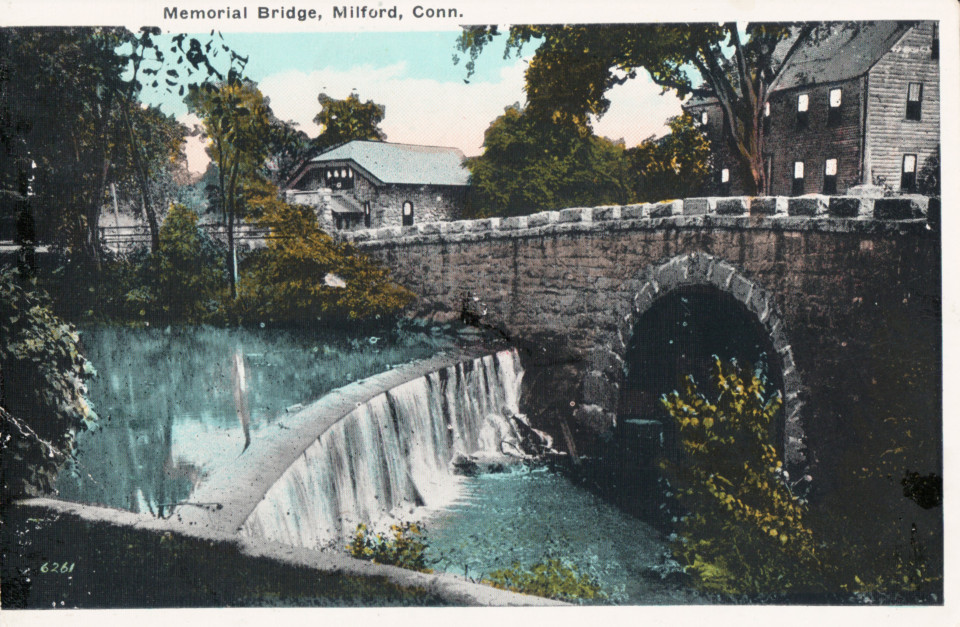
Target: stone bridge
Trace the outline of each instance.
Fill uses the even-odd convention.
[[[394,278],[417,294],[419,314],[455,316],[466,310],[522,347],[533,392],[551,406],[540,423],[565,439],[568,448],[587,449],[616,424],[633,346],[646,313],[669,296],[694,290],[738,303],[739,312],[758,328],[785,401],[782,443],[788,466],[801,470],[833,462],[866,434],[850,426],[850,416],[882,412],[879,390],[906,371],[920,373],[930,410],[924,420],[939,433],[941,385],[941,255],[938,200],[915,197],[879,198],[805,196],[796,198],[698,198],[652,204],[565,209],[519,217],[423,224],[350,233],[344,238],[391,268]]]

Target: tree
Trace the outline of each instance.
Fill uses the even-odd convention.
[[[319,94],[318,99],[322,110],[314,117],[314,122],[322,126],[323,130],[314,141],[314,146],[318,152],[356,139],[363,140],[386,141],[386,134],[378,127],[385,115],[385,107],[370,100],[361,103],[358,93],[353,92],[346,99],[337,100],[324,93]]]
[[[222,268],[203,246],[206,235],[198,227],[198,215],[182,205],[173,205],[160,230],[160,248],[154,259],[157,283],[157,305],[159,309],[161,323],[179,322],[196,324],[205,321],[213,309],[211,303],[217,302],[218,290],[222,285],[222,275],[217,271]]]
[[[283,203],[274,197],[260,207],[261,212],[260,223],[271,227],[272,232],[267,247],[252,254],[242,268],[237,304],[242,318],[250,320],[300,324],[319,319],[329,322],[361,321],[381,316],[398,314],[414,297],[409,291],[391,282],[386,269],[370,260],[348,244],[338,244],[320,229],[311,207]]]
[[[505,113],[494,121],[486,131],[482,156],[466,160],[466,166],[471,172],[471,209],[475,214],[518,215],[568,206],[609,204],[626,202],[629,198],[627,166],[622,145],[594,135],[588,129],[563,121],[555,122],[535,115],[515,105],[505,109]]]
[[[135,190],[134,198],[121,191],[121,195],[140,207],[151,233],[151,252],[157,252],[160,243],[159,208],[168,206],[174,194],[175,178],[186,169],[186,158],[183,150],[188,129],[171,115],[166,115],[156,107],[146,107],[134,102],[125,105],[129,110],[123,112],[127,147],[118,156],[114,176],[121,190]]]
[[[35,194],[34,205],[39,214],[40,235],[82,253],[83,258],[98,266],[100,247],[98,228],[99,217],[112,167],[117,157],[119,127],[117,121],[118,90],[121,82],[122,60],[113,52],[121,37],[117,29],[3,29],[0,33],[0,122],[4,152],[14,158],[7,162],[12,166],[5,174],[4,186],[9,189],[11,180],[20,177],[23,169],[36,164]]]
[[[591,115],[600,117],[609,109],[608,90],[635,77],[639,69],[645,69],[655,83],[683,98],[694,90],[694,75],[715,95],[724,113],[726,138],[754,189],[747,192],[763,192],[767,186],[762,160],[764,141],[762,115],[765,103],[782,78],[782,70],[805,45],[815,44],[840,27],[829,23],[769,24],[751,23],[744,28],[734,23],[674,24],[580,25],[515,26],[510,29],[505,54],[521,52],[523,45],[533,40],[541,41],[526,72],[526,89],[529,108],[542,110],[549,117],[587,124]],[[478,55],[500,33],[495,26],[465,27],[458,45],[459,53],[468,55],[467,70],[471,73]],[[859,26],[852,24],[841,27],[854,30]]]
[[[240,215],[244,180],[257,175],[267,158],[271,111],[261,92],[252,82],[231,75],[229,80],[219,85],[205,85],[191,88],[187,97],[188,106],[201,117],[209,142],[208,151],[218,170],[217,188],[227,220],[229,280],[231,297],[236,297],[237,265],[234,238],[234,223]]]
[[[635,178],[634,186],[635,200],[644,202],[696,196],[709,175],[710,169],[710,143],[689,115],[682,115],[673,118],[668,122],[671,132],[660,139],[649,138],[637,146],[626,151],[626,155]]]
[[[0,479],[4,504],[16,497],[50,491],[59,469],[73,454],[76,432],[94,425],[97,417],[84,398],[86,391],[84,380],[93,374],[93,370],[78,350],[79,337],[75,330],[52,313],[45,295],[8,268],[0,268],[0,369]]]
[[[269,145],[268,150],[269,155],[266,174],[267,178],[276,185],[281,185],[287,181],[297,168],[314,152],[313,143],[306,133],[296,127],[296,123],[279,119],[274,116],[270,121]]]
[[[154,251],[159,244],[158,223],[151,194],[151,179],[168,162],[168,151],[155,146],[158,115],[141,110],[138,99],[145,80],[185,93],[185,86],[224,76],[213,64],[226,51],[232,64],[246,61],[212,36],[205,44],[181,34],[174,37],[166,54],[153,38],[160,32],[157,28],[142,28],[138,35],[121,28],[84,28],[50,29],[17,28],[0,30],[0,143],[7,159],[0,161],[0,187],[14,190],[25,169],[36,163],[35,203],[43,230],[39,235],[81,253],[82,258],[100,267],[99,217],[109,182],[130,178],[139,188],[142,206],[151,232]],[[182,127],[169,120],[159,125],[167,130],[167,146],[176,146],[183,136]]]

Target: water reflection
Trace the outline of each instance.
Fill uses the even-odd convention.
[[[235,459],[245,449],[244,421],[249,425],[250,438],[269,424],[287,419],[286,407],[312,401],[330,390],[413,358],[425,357],[436,350],[436,345],[405,343],[390,346],[361,342],[335,344],[308,333],[273,330],[212,329],[207,328],[164,331],[151,329],[97,328],[82,331],[82,348],[100,374],[89,382],[89,398],[101,419],[97,429],[79,434],[77,460],[61,473],[57,486],[61,498],[166,516],[175,504],[186,499],[197,482],[217,465]],[[242,376],[234,377],[232,371],[240,368]],[[238,412],[238,400],[247,407]]]

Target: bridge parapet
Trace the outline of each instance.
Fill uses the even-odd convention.
[[[448,239],[452,236],[461,241],[564,231],[588,231],[624,228],[638,229],[679,228],[718,228],[833,231],[838,232],[895,232],[903,230],[935,228],[939,226],[940,200],[917,195],[877,198],[854,196],[809,195],[800,197],[703,197],[652,203],[569,208],[514,217],[425,223],[404,227],[393,227],[336,233],[340,239],[365,247],[395,241],[417,239]]]

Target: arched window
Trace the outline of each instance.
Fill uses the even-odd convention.
[[[409,226],[413,225],[414,217],[414,212],[413,203],[410,201],[404,201],[402,208],[402,226]]]

